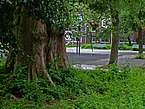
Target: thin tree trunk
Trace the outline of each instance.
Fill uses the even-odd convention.
[[[145,43],[145,28],[143,28],[142,30],[143,42],[143,46]]]
[[[143,40],[142,27],[140,26],[138,26],[138,40],[139,50],[139,54],[142,54],[143,52]],[[142,18],[142,11],[139,11],[138,16],[138,17],[141,22]]]
[[[129,46],[132,46],[131,40],[130,36],[126,37],[128,38]]]
[[[9,50],[9,52],[7,58],[3,71],[3,73],[13,73],[14,69],[15,59],[15,55],[12,47],[10,45]]]
[[[111,15],[112,19],[114,19],[116,20],[112,22],[114,29],[112,33],[112,46],[110,56],[109,64],[117,63],[118,61],[118,52],[119,38],[119,29],[118,31],[119,25],[119,15],[117,10],[113,11],[113,9],[111,9]]]
[[[139,54],[142,54],[143,52],[143,40],[142,27],[139,26],[138,29],[138,40],[139,50]]]

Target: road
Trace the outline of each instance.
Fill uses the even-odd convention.
[[[109,58],[110,50],[103,50],[97,49],[93,50],[93,53],[91,49],[81,49],[81,54],[76,54],[76,49],[74,48],[67,48],[67,51],[70,63],[74,65],[81,65],[96,66],[100,66],[107,65],[109,61]],[[120,67],[124,66],[125,63],[129,62],[132,67],[139,66],[144,66],[145,64],[145,60],[141,59],[137,59],[133,58],[138,54],[138,51],[121,50],[120,50],[119,51],[118,63]]]

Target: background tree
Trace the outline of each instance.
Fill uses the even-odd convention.
[[[118,61],[118,50],[120,37],[119,33],[120,29],[119,30],[120,26],[119,28],[120,20],[120,16],[119,18],[120,12],[120,10],[121,2],[116,1],[112,0],[109,5],[110,7],[110,13],[112,21],[113,32],[112,33],[113,37],[112,35],[112,45],[110,57],[109,64],[117,63]]]
[[[117,63],[118,59],[118,53],[119,37],[119,24],[120,20],[119,22],[120,4],[122,3],[114,0],[108,1],[103,0],[99,1],[95,0],[96,1],[89,1],[87,0],[87,3],[89,3],[91,8],[101,15],[104,15],[107,19],[111,17],[112,27],[112,46],[110,56],[109,64]]]
[[[139,47],[139,54],[143,53],[143,38],[144,40],[143,34],[144,22],[145,10],[144,6],[145,2],[141,0],[135,1],[136,0],[130,1],[126,0],[125,2],[124,0],[124,5],[125,3],[123,10],[124,10],[123,13],[124,11],[122,18],[124,20],[123,24],[124,24],[123,26],[127,28],[128,28],[128,32],[129,30],[133,33],[134,31],[136,34],[137,39],[136,42],[138,43]]]

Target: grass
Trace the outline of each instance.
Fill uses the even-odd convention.
[[[25,72],[24,68],[17,66],[15,72],[18,72],[14,76],[15,80],[11,80],[11,84],[7,85],[8,81],[10,81],[10,75],[4,75],[0,74],[0,109],[21,109],[25,108],[30,109],[34,108],[35,109],[92,109],[145,109],[145,70],[140,67],[132,69],[128,64],[121,69],[115,65],[111,65],[108,69],[97,68],[96,70],[83,70],[74,68],[70,68],[65,70],[60,70],[56,73],[52,72],[52,69],[48,71],[57,87],[55,90],[49,83],[49,81],[40,78],[36,78],[34,81],[28,82],[24,77]],[[21,93],[21,98],[15,98],[13,93],[11,93],[12,89],[17,91],[17,95]]]

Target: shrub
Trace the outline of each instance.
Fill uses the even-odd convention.
[[[112,45],[110,44],[106,44],[106,49],[111,49],[112,47]]]
[[[93,44],[82,44],[81,48],[84,49],[91,49],[93,47],[95,49],[111,49],[112,47],[112,45],[110,44],[106,44],[106,47],[102,47],[100,46],[94,47]],[[120,47],[118,48],[121,50],[135,50],[132,48],[133,47],[126,44],[124,44]]]
[[[133,51],[139,51],[139,48],[133,48]],[[143,48],[143,51],[145,51],[145,48]]]
[[[138,51],[140,49],[136,48],[133,48],[133,51]]]
[[[123,44],[120,48],[120,50],[134,50],[131,48],[133,47],[126,44]]]
[[[5,65],[6,59],[5,58],[1,58],[0,61],[0,72],[2,70],[4,65]]]
[[[100,46],[94,47],[94,44],[82,44],[81,48],[84,49],[90,49],[94,48],[95,49],[110,49],[111,45],[109,44],[108,43],[106,47],[102,47]]]
[[[81,47],[83,49],[91,49],[95,47],[93,45],[95,44],[82,44]]]
[[[135,59],[145,59],[145,55],[143,54],[137,54],[139,55],[135,56]]]

